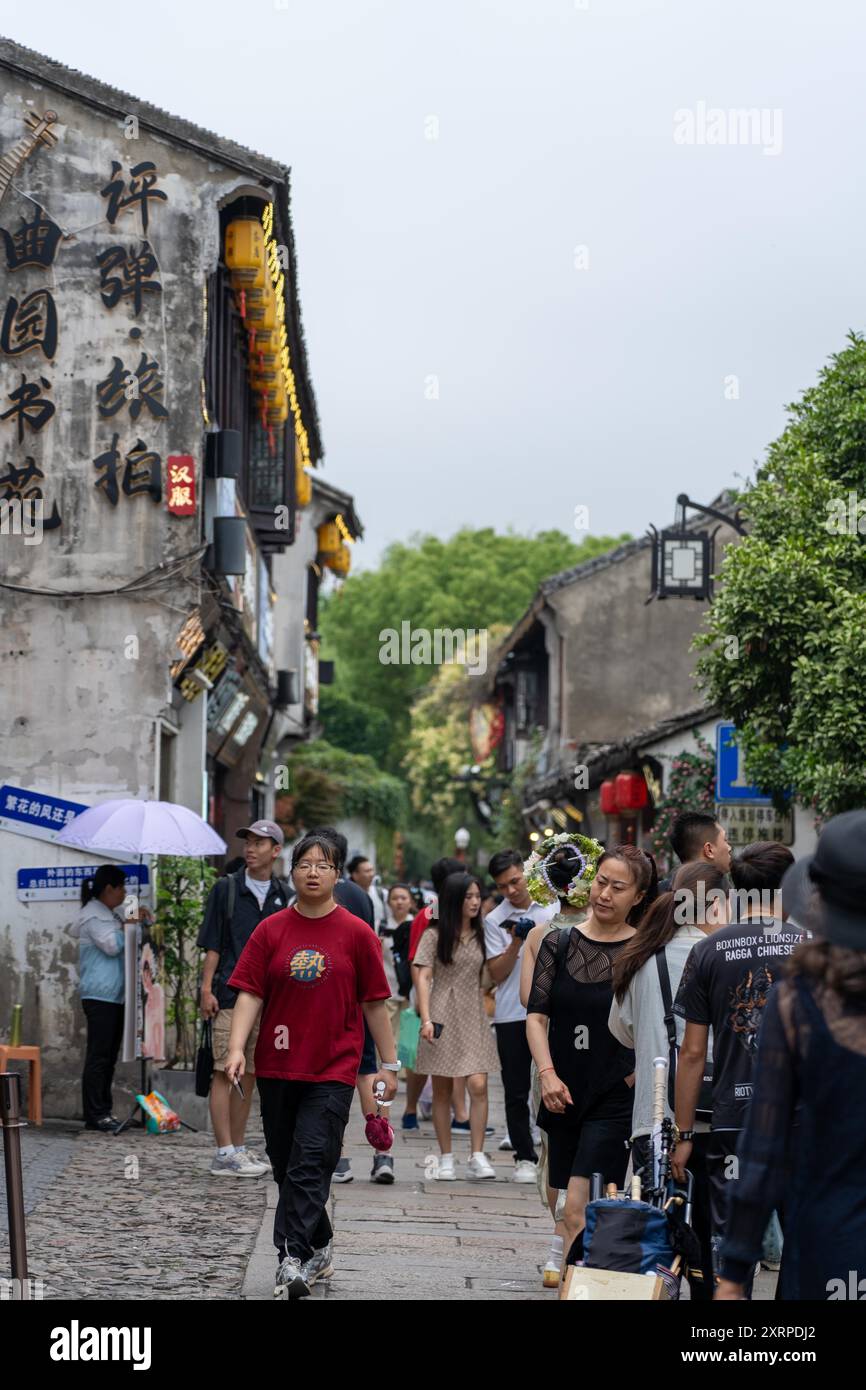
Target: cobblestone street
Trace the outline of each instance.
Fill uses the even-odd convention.
[[[30,1277],[41,1280],[44,1299],[133,1300],[272,1299],[275,1256],[271,1234],[277,1186],[269,1179],[213,1179],[208,1171],[213,1149],[210,1134],[185,1132],[158,1138],[133,1127],[118,1138],[98,1136],[70,1123],[50,1122],[43,1128],[22,1130]],[[552,1228],[534,1186],[509,1183],[513,1158],[497,1149],[505,1118],[499,1077],[491,1078],[491,1120],[497,1131],[486,1143],[498,1181],[439,1183],[425,1176],[426,1159],[437,1152],[431,1122],[408,1134],[397,1128],[394,1150],[397,1181],[390,1187],[370,1183],[372,1153],[355,1100],[345,1148],[354,1174],[352,1183],[332,1186],[330,1214],[335,1230],[333,1279],[313,1288],[313,1300],[555,1300],[556,1294],[542,1289],[540,1271],[546,1257]],[[10,1275],[4,1173],[0,1171],[0,1278]],[[755,1299],[772,1299],[776,1276],[762,1272],[756,1280]],[[458,1176],[469,1158],[469,1136],[454,1134]],[[263,1156],[265,1150],[256,1116],[248,1139]],[[395,1108],[402,1114],[402,1086]]]

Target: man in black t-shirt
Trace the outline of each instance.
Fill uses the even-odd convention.
[[[757,912],[741,922],[718,930],[695,945],[686,963],[674,1005],[675,1012],[687,1021],[677,1069],[675,1122],[681,1136],[671,1160],[675,1175],[680,1177],[692,1154],[691,1136],[705,1062],[709,1029],[713,1036],[712,1130],[707,1152],[714,1266],[718,1275],[717,1253],[723,1238],[728,1184],[738,1176],[736,1146],[750,1100],[761,1018],[771,986],[781,977],[784,962],[804,936],[798,928],[786,926],[783,918]],[[775,893],[794,856],[783,846],[766,841],[747,846],[730,869],[735,888]]]

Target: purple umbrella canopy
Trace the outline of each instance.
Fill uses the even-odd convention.
[[[181,805],[153,800],[118,799],[107,801],[86,810],[68,822],[56,837],[56,843],[83,850],[139,855],[166,855],[200,857],[223,854],[227,844],[197,813]]]

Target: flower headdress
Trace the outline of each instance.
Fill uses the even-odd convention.
[[[535,902],[546,905],[555,905],[562,896],[575,908],[584,908],[588,904],[590,886],[596,875],[596,867],[603,850],[602,845],[594,839],[578,834],[565,832],[544,838],[524,864],[524,873],[530,895]],[[573,850],[580,864],[577,872],[565,889],[559,889],[551,882],[548,870],[557,851],[565,847]]]

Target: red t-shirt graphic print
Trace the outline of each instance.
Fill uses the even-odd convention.
[[[292,907],[264,919],[253,932],[230,979],[230,987],[256,995],[264,1001],[255,1058],[256,1074],[269,1078],[302,1081],[335,1081],[355,1085],[363,1043],[363,1002],[389,998],[391,992],[383,969],[381,944],[365,922],[338,906],[322,918],[308,918]]]

